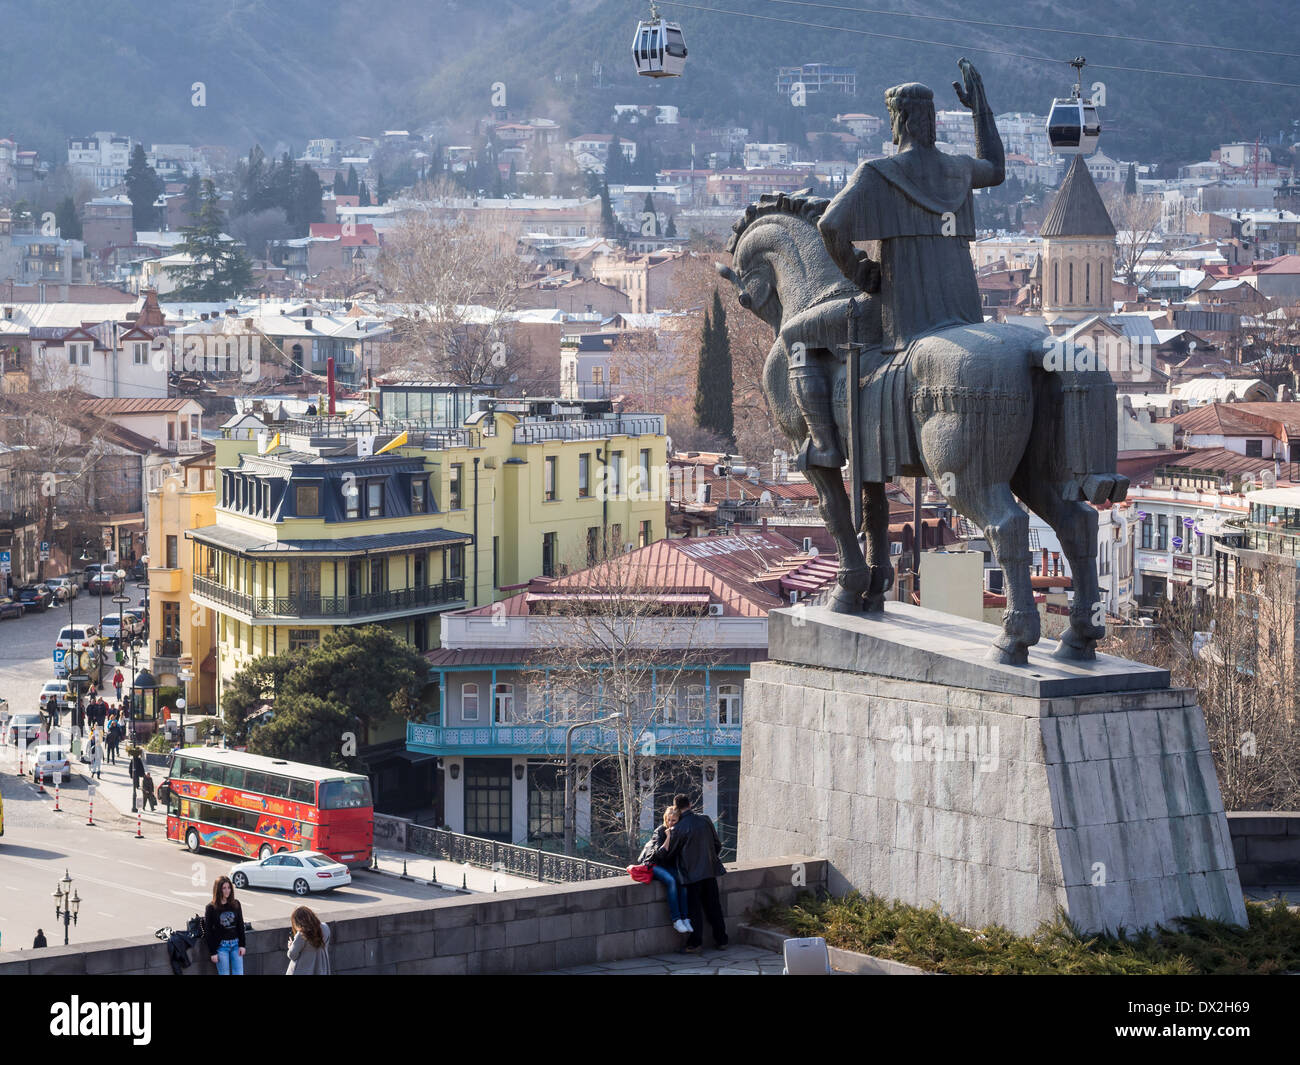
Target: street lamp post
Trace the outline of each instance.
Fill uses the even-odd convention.
[[[572,758],[572,735],[577,728],[590,725],[597,725],[620,718],[623,714],[616,712],[607,716],[586,721],[575,722],[566,729],[565,746],[565,795],[564,818],[564,852],[566,856],[573,856],[575,841],[575,785]]]
[[[77,921],[79,908],[81,901],[77,892],[72,889],[72,879],[66,869],[64,879],[56,883],[56,888],[52,895],[56,905],[56,921],[63,920],[65,932],[64,946],[69,946],[69,925]]]
[[[183,669],[176,675],[182,686],[181,696],[177,701],[177,707],[180,713],[180,730],[182,746],[185,741],[185,726],[184,722],[185,710],[188,703],[188,684],[195,677],[190,669]]]

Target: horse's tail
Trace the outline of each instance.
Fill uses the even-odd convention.
[[[1045,366],[1040,363],[1039,368],[1044,379],[1047,404],[1055,422],[1056,464],[1066,498],[1085,500],[1097,505],[1124,501],[1130,481],[1115,471],[1118,438],[1116,386],[1105,368],[1070,369]]]

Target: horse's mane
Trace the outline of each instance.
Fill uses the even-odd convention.
[[[732,227],[732,234],[724,250],[733,254],[741,238],[751,225],[760,219],[778,214],[795,217],[813,224],[820,218],[830,201],[824,197],[814,195],[811,189],[805,188],[789,194],[785,193],[764,194],[757,203],[752,203],[747,206],[743,215]]]

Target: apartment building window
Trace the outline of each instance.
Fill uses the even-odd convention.
[[[611,458],[608,476],[610,496],[616,500],[621,496],[624,479],[624,454],[620,451],[611,452]]]
[[[68,354],[68,361],[70,365],[80,365],[85,366],[89,365],[90,347],[88,343],[69,344],[67,348]]]
[[[178,535],[167,535],[165,538],[165,567],[168,569],[175,569],[179,568],[178,561]]]
[[[622,536],[622,528],[621,523],[615,523],[610,525],[609,542],[609,550],[610,554],[622,552],[624,547]]]
[[[702,722],[704,718],[704,685],[688,685],[686,698],[687,722]]]
[[[1141,523],[1141,547],[1145,550],[1151,549],[1152,543],[1152,523],[1149,517]]]
[[[384,486],[382,481],[372,480],[367,483],[367,517],[383,517]]]
[[[1161,551],[1167,550],[1169,546],[1168,517],[1165,515],[1158,515],[1157,518],[1156,550]]]
[[[641,493],[649,493],[651,486],[651,453],[649,449],[641,449],[639,455],[639,474],[640,482],[636,489]]]
[[[313,649],[319,645],[319,631],[312,629],[289,629],[289,651]]]
[[[717,693],[718,725],[739,725],[741,718],[742,695],[740,685],[719,685]]]
[[[586,546],[587,566],[595,565],[599,558],[600,548],[600,527],[589,527],[587,531],[586,542]]]
[[[139,366],[148,364],[148,358],[149,346],[147,342],[133,342],[132,349],[133,365]]]
[[[1245,443],[1245,457],[1261,458],[1263,450],[1263,439],[1247,439]]]
[[[645,547],[652,543],[652,521],[647,520],[640,522],[638,542],[638,547]]]
[[[463,464],[451,464],[450,470],[449,491],[449,510],[462,510],[462,498]]]
[[[447,557],[448,567],[448,579],[453,580],[463,579],[464,573],[464,545],[457,545],[448,549]]]
[[[542,575],[548,577],[555,577],[556,561],[557,533],[553,532],[548,532],[543,535],[542,552]]]
[[[370,595],[380,594],[386,591],[386,561],[382,558],[378,558],[371,561],[370,570]]]
[[[411,487],[411,509],[413,514],[423,514],[427,512],[427,482],[422,478],[413,480]]]
[[[319,486],[313,486],[301,485],[296,488],[295,502],[296,506],[296,515],[300,517],[315,517],[320,515],[319,492]]]
[[[343,492],[345,504],[345,516],[347,520],[360,519],[360,490],[356,482],[355,476],[347,475],[344,480]]]
[[[179,602],[163,601],[162,606],[162,623],[163,631],[162,635],[164,639],[180,639],[180,607]]]
[[[499,683],[495,686],[494,697],[494,724],[506,724],[514,721],[514,685],[507,683]]]
[[[604,372],[602,366],[597,365],[592,367],[592,383],[595,385],[601,385],[604,381]]]
[[[590,481],[590,463],[591,457],[590,453],[581,453],[578,457],[578,498],[587,498],[591,496]]]
[[[479,687],[477,683],[464,683],[461,687],[461,716],[463,721],[479,721]]]
[[[555,501],[557,497],[557,456],[547,456],[544,460],[544,501]]]

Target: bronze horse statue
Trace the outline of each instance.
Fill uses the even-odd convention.
[[[1057,370],[1041,332],[1005,323],[960,324],[917,338],[902,356],[881,356],[880,303],[840,273],[816,225],[829,200],[800,193],[765,196],[733,226],[731,266],[717,269],[740,289],[739,303],[773,327],[776,339],[763,368],[763,389],[780,428],[796,448],[807,435],[806,421],[791,394],[788,372],[791,357],[826,359],[833,375],[834,415],[842,439],[876,441],[856,475],[850,458],[850,492],[860,492],[863,529],[855,529],[841,471],[809,465],[807,474],[817,490],[820,509],[839,550],[839,571],[830,609],[853,613],[882,612],[893,574],[889,553],[885,476],[928,476],[955,510],[982,529],[1006,578],[1007,609],[990,657],[1002,663],[1023,664],[1041,632],[1031,584],[1028,507],[1056,532],[1073,575],[1074,595],[1067,628],[1053,654],[1063,659],[1090,660],[1105,630],[1096,569],[1097,517],[1089,503],[1123,500],[1129,482],[1114,472],[1116,448],[1115,386],[1106,369]],[[858,383],[849,382],[844,351],[852,340],[866,356]],[[848,425],[848,387],[858,387],[859,424]]]

